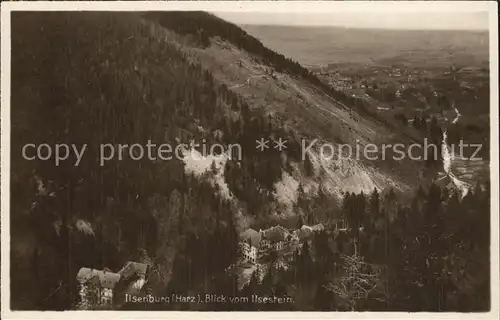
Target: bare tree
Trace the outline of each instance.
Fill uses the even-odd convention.
[[[341,256],[342,262],[342,267],[341,276],[334,278],[331,282],[324,286],[326,290],[333,292],[339,297],[348,303],[349,306],[352,311],[356,310],[359,301],[367,299],[371,293],[377,292],[377,300],[384,300],[385,294],[383,291],[383,287],[381,284],[381,273],[377,266],[364,262],[363,257],[356,252],[352,256],[343,255]]]

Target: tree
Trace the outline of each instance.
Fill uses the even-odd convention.
[[[323,284],[319,283],[316,288],[316,290],[314,298],[314,309],[316,310],[327,311],[332,309],[332,305],[334,305],[334,300],[335,298],[332,291],[327,290]]]
[[[302,216],[299,212],[298,216],[297,227],[295,228],[299,229],[304,225]]]
[[[379,214],[380,206],[380,202],[378,190],[375,187],[370,197],[370,203],[369,207],[370,215],[375,216],[376,216]]]
[[[359,195],[347,193],[344,197],[343,206],[344,215],[347,219],[349,227],[350,226],[354,236],[354,242],[356,251],[357,249],[359,240],[359,236],[360,228],[365,216],[366,202],[365,194],[361,193]]]
[[[272,294],[272,293],[274,286],[274,268],[272,263],[270,263],[269,266],[268,272],[267,272],[262,281],[262,286],[265,293]]]
[[[314,225],[315,223],[315,217],[313,212],[308,212],[307,215],[307,221],[308,225]]]
[[[374,189],[371,195],[370,194],[368,209],[368,213],[366,216],[364,224],[365,229],[368,233],[369,232],[373,231],[375,227],[375,222],[380,216],[380,200],[378,191],[375,187]]]
[[[84,283],[80,284],[80,290],[82,290],[82,286],[85,293],[83,298],[77,305],[77,309],[82,310],[95,310],[98,306],[100,302],[99,296],[100,282],[98,277],[96,276],[89,279]]]
[[[297,271],[297,276],[300,283],[306,283],[310,280],[313,273],[313,263],[311,255],[309,242],[305,241],[298,257],[297,256],[298,260],[296,265]]]
[[[323,230],[314,235],[313,242],[313,246],[316,258],[315,262],[316,268],[316,273],[321,278],[330,276],[333,271],[330,267],[334,262],[334,256],[329,244],[329,240],[327,232]]]
[[[325,289],[334,293],[341,299],[347,303],[349,310],[353,311],[358,310],[359,303],[366,300],[372,295],[377,294],[377,298],[381,299],[385,299],[385,293],[381,288],[381,275],[375,266],[367,263],[363,261],[363,257],[356,253],[352,256],[342,255],[343,267],[343,273],[340,277],[332,279],[333,280],[324,286]]]

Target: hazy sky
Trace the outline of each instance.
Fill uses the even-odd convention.
[[[401,29],[457,29],[488,30],[488,12],[430,12],[344,12],[322,13],[301,13],[295,12],[287,13],[281,12],[277,13],[261,12],[215,12],[216,15],[224,19],[237,24],[291,25],[320,26],[338,26],[356,28],[378,28]]]

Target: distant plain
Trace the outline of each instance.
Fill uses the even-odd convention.
[[[260,39],[263,44],[296,60],[300,63],[309,67],[340,63],[389,63],[391,59],[405,60],[412,63],[439,64],[473,64],[487,65],[489,52],[487,31],[435,30],[400,30],[378,29],[360,29],[336,27],[311,27],[289,26],[244,25],[243,28],[252,35]]]

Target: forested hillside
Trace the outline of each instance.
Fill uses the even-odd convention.
[[[37,295],[29,298],[32,304],[47,303],[49,307],[67,306],[70,301],[64,301],[74,286],[72,279],[79,266],[91,264],[96,267],[118,267],[126,259],[137,257],[142,250],[155,257],[164,279],[168,280],[173,258],[187,236],[194,235],[198,245],[207,244],[206,239],[216,230],[230,236],[235,233],[233,218],[237,209],[256,215],[266,211],[266,203],[275,182],[281,178],[281,169],[287,170],[287,164],[274,150],[258,154],[255,149],[256,135],[266,133],[287,138],[291,143],[285,153],[292,159],[300,157],[298,146],[293,146],[293,136],[279,127],[274,128],[267,117],[251,111],[245,103],[225,86],[215,83],[209,72],[187,61],[182,53],[158,39],[137,14],[104,15],[99,13],[80,15],[75,13],[43,15],[24,13],[13,19],[13,33],[23,33],[13,41],[14,58],[12,116],[13,128],[12,153],[13,235],[28,222],[33,226],[39,245],[18,257],[14,251],[13,264],[20,259],[41,259],[48,254],[59,255],[42,271],[67,270],[66,274],[58,272],[54,275],[41,274],[38,279],[47,283],[30,292],[23,290],[20,295]],[[101,167],[98,160],[99,144],[104,143],[146,143],[148,139],[159,144],[205,140],[222,144],[237,143],[242,146],[244,157],[239,163],[228,162],[225,174],[232,192],[241,201],[229,203],[210,186],[184,172],[182,161],[174,158],[170,161],[132,160],[110,161]],[[27,161],[21,157],[23,147],[26,143],[69,144],[88,144],[87,154],[77,167],[71,158],[57,166],[48,161]],[[93,228],[90,236],[70,228],[80,220],[90,222]],[[66,287],[57,290],[64,302],[47,299],[62,280]],[[229,247],[214,246],[213,250],[221,250],[230,255]],[[209,258],[227,268],[228,261]],[[41,267],[30,263],[30,274]],[[202,133],[197,129],[194,119],[205,129]],[[237,118],[227,117],[229,112],[237,112]],[[22,276],[19,281],[36,281]],[[213,134],[216,129],[223,134]]]
[[[77,300],[76,274],[81,267],[116,270],[129,260],[147,263],[154,271],[147,290],[158,295],[177,292],[236,294],[236,278],[225,271],[238,259],[238,233],[248,227],[267,227],[274,221],[289,225],[322,223],[328,228],[300,253],[296,253],[291,269],[271,271],[262,283],[251,282],[241,294],[287,294],[294,297],[294,304],[282,307],[291,310],[308,310],[314,305],[317,310],[352,310],[353,301],[340,302],[331,291],[341,279],[342,255],[350,253],[335,248],[354,243],[368,263],[386,266],[377,281],[384,283],[383,304],[377,295],[356,303],[356,309],[447,310],[486,310],[489,306],[489,190],[487,184],[479,186],[462,200],[433,184],[409,193],[387,189],[380,193],[345,192],[340,200],[319,185],[314,193],[306,190],[315,175],[326,175],[324,167],[317,170],[309,156],[301,158],[300,133],[283,124],[283,120],[264,109],[251,108],[246,98],[214,77],[215,72],[185,53],[181,45],[166,41],[163,27],[182,35],[193,35],[197,46],[208,49],[215,36],[263,60],[265,65],[276,71],[294,75],[344,103],[343,108],[356,107],[298,64],[270,50],[238,28],[206,13],[166,13],[147,15],[136,13],[63,12],[25,13],[12,14],[11,189],[11,308],[16,309],[64,310],[74,308]],[[235,159],[221,153],[222,162],[213,161],[209,169],[200,174],[189,169],[185,159],[157,160],[112,159],[100,165],[100,144],[145,144],[149,141],[174,145],[192,141],[241,145],[243,158]],[[57,165],[51,160],[26,160],[22,155],[24,145],[88,144],[85,155],[77,166],[74,154]],[[277,185],[297,170],[303,173],[303,180],[296,183],[297,195],[288,208],[277,204]],[[288,147],[280,152],[273,148],[257,151],[254,143],[263,137],[283,138]],[[345,217],[353,229],[338,237],[333,235],[328,227],[340,216]],[[254,310],[256,306],[208,305],[191,308]],[[185,305],[155,305],[150,308],[189,308]],[[373,190],[373,183],[364,186]]]

